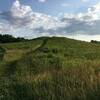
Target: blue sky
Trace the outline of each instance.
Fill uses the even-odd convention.
[[[39,2],[39,0],[19,0],[21,4],[23,4],[31,6],[31,8],[35,11],[48,14],[50,15],[54,15],[55,16],[59,14],[60,13],[67,13],[65,12],[70,13],[75,13],[82,12],[86,12],[87,8],[91,6],[96,4],[99,0],[90,0],[86,2],[86,0],[47,0],[44,2]],[[10,10],[10,9],[12,5],[15,0],[0,0],[0,11],[6,11]]]
[[[83,40],[90,41],[91,39],[100,40],[98,37],[100,37],[100,13],[100,0],[0,0],[0,34],[10,34],[15,36],[19,36],[28,38],[32,38],[42,36],[60,36],[71,37],[71,38]]]

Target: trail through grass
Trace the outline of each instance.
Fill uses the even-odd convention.
[[[42,37],[44,38],[39,38],[32,41],[19,43],[5,44],[1,44],[0,46],[6,50],[6,52],[4,56],[4,58],[0,63],[0,100],[100,100],[100,45],[98,44],[94,44],[86,42],[78,41],[61,37],[51,37],[53,38],[46,37]]]

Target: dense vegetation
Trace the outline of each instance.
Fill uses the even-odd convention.
[[[51,38],[47,37],[43,37],[41,38],[35,39],[31,41],[26,42],[1,44],[0,46],[6,51],[3,59],[1,63],[0,64],[0,100],[100,100],[100,45],[86,42],[78,41],[61,37],[53,37]]]
[[[3,34],[5,35],[0,34],[0,43],[7,43],[20,42],[27,41],[28,39],[17,37],[18,38],[11,36],[13,35]]]
[[[2,61],[5,53],[5,48],[4,50],[1,46],[0,49],[0,61]]]
[[[91,39],[91,43],[100,44],[100,41],[92,40]]]

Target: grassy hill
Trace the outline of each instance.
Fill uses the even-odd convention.
[[[88,42],[78,41],[75,40],[62,37],[51,37],[53,38],[46,37],[43,37],[35,39],[29,41],[17,43],[12,43],[0,44],[0,47],[4,49],[5,50],[3,59],[0,63],[0,100],[100,100],[100,45],[98,44],[93,44]]]

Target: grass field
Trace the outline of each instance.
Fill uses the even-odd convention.
[[[100,100],[100,45],[82,41],[79,41],[62,37],[51,37],[53,38],[45,37],[40,37],[42,38],[38,38],[31,41],[17,43],[1,44],[0,43],[0,47],[1,47],[5,50],[3,59],[0,62],[0,100]]]

